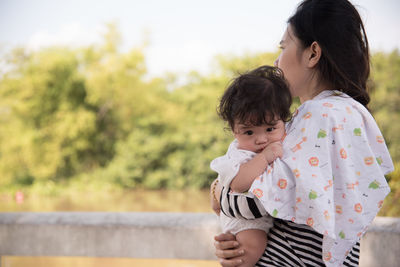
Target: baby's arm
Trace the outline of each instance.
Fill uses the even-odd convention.
[[[244,267],[253,267],[261,257],[266,247],[267,243],[267,234],[273,225],[273,220],[271,216],[267,215],[260,218],[253,219],[233,218],[227,216],[223,213],[220,213],[220,222],[223,232],[230,232],[234,234],[239,244],[238,249],[245,252],[238,258],[243,260],[242,264],[237,266]]]
[[[253,267],[258,261],[263,254],[266,247],[267,241],[267,235],[265,231],[257,229],[250,229],[248,230],[241,231],[237,233],[236,238],[240,245],[239,248],[245,250],[244,254],[240,258],[244,262],[238,267]]]
[[[231,182],[230,187],[234,192],[244,192],[248,190],[255,179],[263,173],[269,164],[271,164],[276,158],[281,157],[283,153],[282,146],[280,142],[275,142],[268,145],[264,150],[259,153],[246,163],[241,164],[238,172]]]

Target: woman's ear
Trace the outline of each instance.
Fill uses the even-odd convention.
[[[321,57],[322,51],[320,45],[315,41],[310,45],[309,50],[308,67],[311,68],[315,67],[318,63]]]

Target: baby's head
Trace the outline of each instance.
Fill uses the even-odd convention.
[[[218,113],[222,119],[228,123],[239,144],[239,148],[255,152],[259,152],[271,143],[282,139],[284,135],[284,122],[288,121],[291,117],[290,108],[292,100],[288,86],[284,78],[282,73],[278,68],[269,66],[262,66],[247,73],[241,75],[234,79],[223,94],[218,109]]]

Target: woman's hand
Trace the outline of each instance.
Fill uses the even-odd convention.
[[[221,234],[214,237],[215,241],[214,245],[216,249],[216,253],[215,254],[218,258],[222,267],[233,267],[238,266],[243,263],[242,259],[237,258],[244,254],[244,250],[239,248],[239,244],[236,240],[236,236],[230,233]]]
[[[210,198],[211,206],[214,212],[218,215],[219,215],[220,211],[220,205],[219,201],[221,193],[222,188],[217,179],[215,179],[211,185],[210,188]]]

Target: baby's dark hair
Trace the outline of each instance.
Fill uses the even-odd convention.
[[[286,81],[281,70],[275,67],[269,66],[262,66],[239,76],[233,80],[227,88],[222,97],[217,111],[219,116],[228,123],[232,130],[234,130],[235,121],[242,124],[250,123],[251,125],[258,126],[264,124],[274,125],[277,120],[289,121],[291,117],[290,108],[292,102],[292,98]]]

